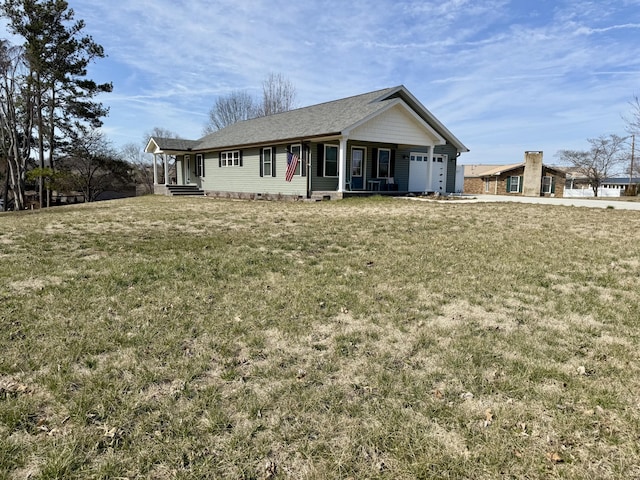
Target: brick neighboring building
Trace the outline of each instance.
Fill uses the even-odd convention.
[[[464,165],[464,194],[506,195],[558,197],[563,197],[565,182],[565,172],[542,164],[542,152],[525,152],[525,162],[506,165]]]

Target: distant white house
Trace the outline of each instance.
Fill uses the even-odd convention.
[[[583,175],[573,169],[566,169],[565,197],[594,197],[594,191],[588,179]],[[640,177],[616,176],[618,177],[608,177],[603,180],[598,190],[598,197],[619,197],[624,195],[629,185],[640,185]]]

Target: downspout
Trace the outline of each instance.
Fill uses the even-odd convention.
[[[312,183],[311,177],[312,171],[310,157],[311,159],[310,152],[310,145],[306,144],[301,142],[303,150],[303,154],[306,160],[307,176],[307,199],[311,199],[312,187]]]

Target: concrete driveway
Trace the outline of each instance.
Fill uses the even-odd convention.
[[[480,203],[485,202],[514,202],[540,204],[557,205],[573,206],[595,208],[609,208],[631,210],[640,210],[640,201],[622,201],[610,199],[571,198],[532,197],[497,195],[468,195],[469,199],[464,201]]]

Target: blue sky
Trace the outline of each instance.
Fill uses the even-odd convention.
[[[472,151],[461,156],[461,163],[512,163],[522,161],[524,150],[543,150],[546,163],[553,163],[558,149],[586,149],[586,139],[608,133],[626,134],[623,116],[631,113],[630,101],[640,92],[640,0],[597,1],[547,0],[419,0],[298,0],[68,0],[77,17],[86,20],[86,32],[105,48],[108,57],[91,66],[90,77],[98,81],[113,81],[115,91],[100,99],[111,109],[104,128],[114,145],[143,141],[144,134],[156,126],[172,130],[185,138],[198,139],[216,97],[239,88],[259,96],[262,82],[270,72],[283,74],[296,86],[298,107],[403,84]]]

